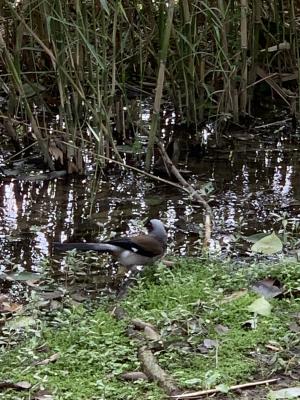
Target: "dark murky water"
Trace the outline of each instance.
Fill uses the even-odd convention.
[[[199,255],[203,228],[203,209],[191,202],[187,195],[170,186],[155,182],[131,172],[112,171],[110,175],[96,182],[96,191],[93,176],[89,176],[84,179],[76,178],[64,178],[47,181],[21,181],[11,178],[5,178],[0,183],[0,207],[1,217],[0,236],[1,240],[0,261],[0,273],[13,270],[19,272],[24,270],[40,272],[43,268],[43,259],[51,254],[51,243],[71,238],[75,240],[85,239],[92,241],[107,238],[115,234],[133,234],[140,230],[141,221],[149,217],[160,217],[169,229],[169,242],[168,253],[178,255]],[[184,175],[199,189],[208,186],[214,190],[209,196],[214,215],[212,248],[235,251],[240,251],[236,239],[238,235],[249,235],[257,232],[277,230],[283,227],[282,219],[288,220],[286,229],[293,233],[294,237],[299,237],[298,225],[300,221],[300,190],[299,135],[290,133],[289,124],[281,124],[251,133],[241,132],[225,138],[225,147],[214,143],[214,137],[210,137],[204,155],[193,154],[185,165],[190,172]]]

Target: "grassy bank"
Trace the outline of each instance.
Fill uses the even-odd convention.
[[[299,266],[295,263],[276,265],[251,265],[238,267],[231,264],[202,260],[186,260],[169,269],[162,266],[148,269],[121,304],[126,313],[124,320],[118,321],[110,314],[111,304],[98,305],[88,309],[82,306],[68,307],[56,313],[56,317],[49,322],[41,321],[27,330],[20,345],[2,348],[0,361],[1,381],[28,381],[33,385],[29,391],[17,392],[13,390],[0,391],[0,399],[34,399],[31,394],[45,388],[56,399],[158,399],[165,398],[162,390],[153,383],[143,381],[125,382],[118,378],[121,373],[141,369],[136,353],[141,340],[129,338],[126,332],[132,318],[139,318],[154,325],[160,335],[160,345],[150,344],[160,365],[173,376],[180,387],[191,390],[214,387],[220,384],[229,385],[274,376],[279,373],[293,375],[299,365],[299,335],[296,328],[299,321],[299,299],[300,275]],[[277,298],[267,299],[272,308],[269,316],[256,315],[247,308],[261,295],[249,290],[250,284],[268,276],[276,277],[284,286],[283,293]],[[45,365],[36,365],[43,359]]]

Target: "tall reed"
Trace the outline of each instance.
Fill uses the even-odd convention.
[[[146,95],[153,105],[146,158],[146,169],[151,166],[155,136],[161,136],[160,119],[165,105],[173,105],[178,120],[195,128],[208,119],[238,122],[241,115],[252,112],[252,100],[254,89],[263,83],[268,83],[273,94],[285,97],[286,104],[292,104],[291,98],[280,85],[292,90],[298,85],[299,77],[293,79],[293,73],[299,70],[299,27],[295,20],[300,7],[292,0],[271,3],[263,0],[224,0],[178,1],[146,0],[138,2],[131,0],[92,0],[83,2],[78,0],[23,0],[15,4],[8,0],[2,0],[0,30],[2,36],[0,53],[1,81],[10,99],[10,116],[30,121],[41,151],[50,169],[57,168],[60,161],[70,172],[83,171],[83,156],[87,146],[97,154],[122,160],[118,145],[138,142],[139,138],[137,125],[140,115],[135,111]],[[58,116],[55,130],[39,130],[39,115],[42,111],[53,122],[53,114]],[[55,148],[62,152],[64,157],[55,157]],[[299,111],[299,96],[295,93],[296,107]],[[269,77],[277,74],[276,81]],[[28,131],[26,136],[31,137],[32,133]],[[8,117],[2,112],[2,118]]]

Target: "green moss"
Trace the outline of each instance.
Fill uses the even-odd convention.
[[[50,325],[40,324],[38,329],[28,331],[26,339],[16,347],[11,349],[4,348],[0,354],[1,380],[27,380],[34,385],[31,393],[43,386],[51,391],[57,399],[133,399],[142,398],[156,400],[163,398],[163,392],[153,383],[124,383],[117,378],[119,374],[140,369],[137,353],[137,344],[126,336],[126,328],[132,317],[152,322],[160,332],[164,346],[155,354],[161,366],[172,374],[182,387],[212,387],[220,383],[233,384],[251,380],[253,376],[268,377],[271,371],[282,369],[291,357],[289,353],[297,341],[296,335],[288,329],[294,313],[299,311],[299,299],[292,297],[300,285],[300,272],[297,264],[239,266],[229,263],[214,262],[210,260],[186,260],[169,269],[162,266],[147,269],[121,305],[128,311],[128,319],[118,323],[102,306],[93,311],[78,307],[59,312]],[[258,296],[250,291],[239,292],[261,277],[271,276],[278,278],[285,286],[290,294],[286,298],[269,300],[273,307],[270,317],[257,316],[257,329],[247,329],[245,322],[254,318],[248,307]],[[8,400],[30,398],[28,394],[5,391],[0,394],[0,398]],[[59,359],[46,365],[35,365],[35,361],[46,359],[54,353],[59,353]],[[265,346],[270,342],[281,350],[274,353]],[[44,344],[48,352],[38,352],[37,347]],[[217,331],[218,324],[228,329],[227,333]],[[212,346],[204,343],[208,338]]]

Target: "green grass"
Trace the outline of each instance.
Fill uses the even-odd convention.
[[[298,264],[237,266],[232,264],[203,260],[185,260],[171,269],[161,266],[147,270],[122,303],[128,314],[124,321],[116,321],[103,305],[88,311],[81,306],[60,311],[50,323],[42,322],[38,328],[28,330],[22,342],[16,347],[2,349],[0,353],[1,380],[28,381],[33,385],[31,393],[41,388],[48,389],[58,399],[136,399],[141,398],[157,400],[164,398],[162,391],[153,383],[142,382],[128,383],[118,379],[119,374],[140,369],[137,353],[138,343],[127,337],[126,329],[132,318],[140,318],[155,325],[160,332],[164,345],[155,354],[161,366],[170,373],[183,388],[209,388],[221,383],[228,385],[250,381],[254,378],[266,378],[278,370],[292,369],[297,357],[292,358],[294,346],[299,345],[299,337],[289,329],[289,324],[295,320],[294,314],[299,311],[300,300],[289,295],[281,299],[269,300],[273,307],[270,317],[258,316],[257,329],[246,329],[244,323],[254,317],[247,307],[259,296],[249,290],[236,298],[231,295],[262,277],[276,276],[293,295],[300,286],[300,273]],[[0,397],[7,400],[18,399],[30,399],[29,392],[0,391]],[[35,361],[46,359],[55,352],[61,354],[57,362],[42,366],[33,365]],[[218,324],[228,328],[227,334],[218,333],[216,329]],[[269,342],[280,349],[277,353],[265,347]],[[211,349],[203,344],[206,339],[213,340]],[[38,352],[37,347],[45,344],[47,352]]]

